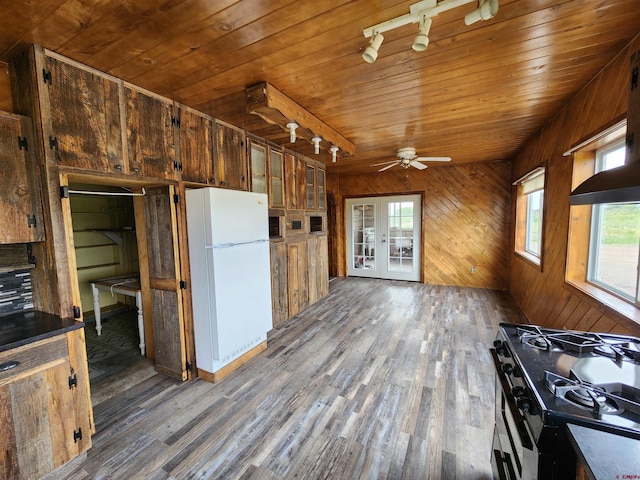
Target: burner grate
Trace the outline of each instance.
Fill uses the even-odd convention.
[[[621,383],[610,383],[594,385],[581,381],[572,369],[569,379],[549,371],[545,371],[545,379],[547,387],[557,398],[561,398],[573,404],[591,411],[596,416],[607,414],[617,415],[626,411],[640,416],[640,389]]]

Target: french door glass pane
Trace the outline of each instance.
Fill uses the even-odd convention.
[[[391,272],[413,272],[413,225],[414,207],[413,202],[390,202],[388,205],[388,270]]]
[[[375,269],[375,204],[357,204],[352,206],[352,231],[353,253],[353,268],[358,269]]]

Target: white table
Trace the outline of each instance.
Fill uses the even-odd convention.
[[[145,341],[141,290],[139,277],[137,275],[127,274],[126,275],[114,276],[95,280],[90,283],[92,289],[94,305],[94,311],[97,335],[100,336],[102,331],[101,316],[101,310],[99,296],[99,290],[109,291],[113,294],[120,294],[135,297],[139,335],[140,342],[139,347],[141,351],[141,355],[145,355]]]

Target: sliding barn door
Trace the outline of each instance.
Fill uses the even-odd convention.
[[[144,240],[138,242],[141,267],[141,282],[143,276],[148,277],[147,312],[151,312],[156,368],[158,372],[183,380],[187,379],[186,362],[185,333],[183,314],[183,296],[180,284],[180,261],[178,251],[178,226],[176,206],[174,202],[175,186],[148,188],[144,197],[137,197],[142,204],[145,230]],[[146,276],[144,270],[148,270]]]

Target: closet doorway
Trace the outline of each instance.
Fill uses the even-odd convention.
[[[399,280],[419,281],[421,272],[421,195],[403,195],[395,196],[356,198],[347,199],[345,203],[346,212],[347,254],[347,275],[357,276]]]
[[[187,379],[187,352],[183,292],[184,276],[181,268],[178,234],[183,217],[176,203],[179,196],[174,185],[109,185],[109,179],[97,179],[95,183],[85,176],[79,179],[61,176],[61,185],[66,186],[68,197],[62,199],[63,216],[69,218],[65,223],[71,282],[77,284],[77,297],[87,324],[86,331],[92,393],[108,372],[119,381],[127,381],[120,372],[146,368],[150,363],[149,376],[157,372],[183,380]],[[96,330],[94,289],[90,285],[120,276],[114,283],[139,287],[141,302],[134,296],[118,294],[117,289],[103,288],[97,292],[102,322],[101,336]],[[139,330],[138,313],[143,315],[143,328]],[[144,342],[144,356],[140,349]]]

